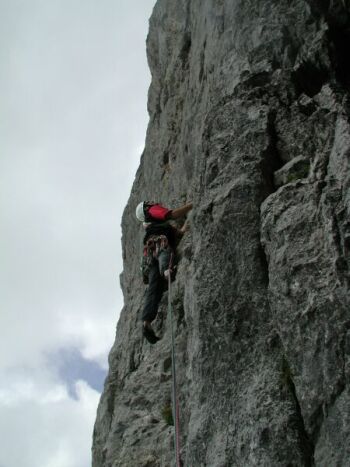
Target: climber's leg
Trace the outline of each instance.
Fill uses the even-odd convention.
[[[161,251],[158,256],[159,268],[160,275],[163,277],[168,278],[168,271],[172,272],[173,266],[173,252],[171,248],[167,246],[167,248]]]
[[[162,297],[163,291],[163,281],[161,276],[159,272],[159,265],[157,260],[154,260],[150,269],[149,276],[149,283],[146,292],[145,303],[142,315],[143,327],[143,334],[146,339],[152,344],[156,343],[160,339],[155,334],[152,328],[151,323],[155,318],[157,314],[159,303]]]

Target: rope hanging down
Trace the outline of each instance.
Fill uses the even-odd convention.
[[[180,459],[180,444],[179,421],[179,407],[176,388],[176,373],[175,350],[174,325],[173,324],[173,315],[171,299],[171,275],[169,272],[168,279],[168,310],[170,315],[171,333],[171,344],[172,350],[171,354],[172,358],[172,406],[173,418],[175,427],[174,434],[175,460],[175,467],[182,467],[182,463]]]

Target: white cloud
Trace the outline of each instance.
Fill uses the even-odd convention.
[[[0,440],[0,466],[5,467],[86,467],[90,464],[91,435],[99,394],[82,381],[76,383],[77,400],[71,398],[66,383],[48,355],[57,355],[63,349],[76,349],[78,353],[106,368],[108,352],[113,343],[116,323],[123,299],[119,286],[119,277],[122,267],[120,239],[120,221],[144,144],[148,116],[146,111],[147,89],[150,77],[146,62],[145,45],[149,17],[155,0],[107,0],[101,3],[91,0],[53,0],[49,2],[13,0],[0,4],[0,53],[4,72],[0,77],[0,96],[4,121],[0,128],[1,157],[0,162],[0,207],[1,223],[0,238],[2,255],[0,265]]]
[[[63,386],[53,380],[44,382],[47,390],[43,391],[36,381],[29,379],[8,388],[7,395],[0,391],[0,437],[1,441],[0,464],[9,467],[85,467],[91,464],[90,448],[92,436],[92,431],[99,394],[82,381],[76,383],[77,400],[70,398]]]
[[[46,405],[55,404],[68,398],[67,390],[65,386],[57,382],[44,381],[41,374],[39,379],[33,379],[33,376],[25,375],[21,374],[20,369],[13,379],[11,379],[11,374],[2,373],[2,379],[3,383],[0,389],[0,407],[6,407],[15,408],[22,404],[33,403],[40,405]]]
[[[0,325],[8,330],[0,342],[0,365],[9,366],[39,362],[41,353],[65,342],[79,346],[85,356],[106,362],[108,350],[113,342],[117,316],[122,306],[119,277],[122,267],[120,241],[120,221],[143,146],[147,122],[146,99],[149,76],[146,63],[145,46],[148,17],[155,0],[140,2],[121,0],[117,4],[109,0],[101,7],[91,0],[83,2],[53,1],[48,3],[35,0],[29,6],[24,0],[14,0],[11,4],[1,5],[0,24],[2,32],[0,50],[9,64],[0,82],[5,93],[1,97],[6,115],[6,127],[0,128],[0,141],[4,150],[0,161],[1,181],[0,209],[2,220],[0,238],[3,253],[0,267],[1,309]]]
[[[78,347],[83,357],[88,360],[92,360],[98,362],[102,368],[107,368],[107,361],[106,357],[110,349],[115,336],[115,327],[108,322],[101,320],[96,320],[94,316],[90,316],[85,313],[68,313],[66,310],[59,314],[60,318],[57,324],[57,331],[61,337],[62,347]]]

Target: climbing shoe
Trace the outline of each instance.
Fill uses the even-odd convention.
[[[160,340],[161,339],[157,336],[156,335],[154,331],[151,327],[147,327],[143,326],[143,335],[147,341],[151,344],[155,344],[156,342]]]

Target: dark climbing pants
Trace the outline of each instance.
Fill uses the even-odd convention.
[[[167,248],[167,249],[160,251],[157,258],[154,258],[149,272],[149,279],[142,316],[142,320],[152,322],[155,318],[157,314],[158,308],[166,283],[164,277],[164,271],[169,268],[170,260],[171,262],[172,252],[171,248]]]

